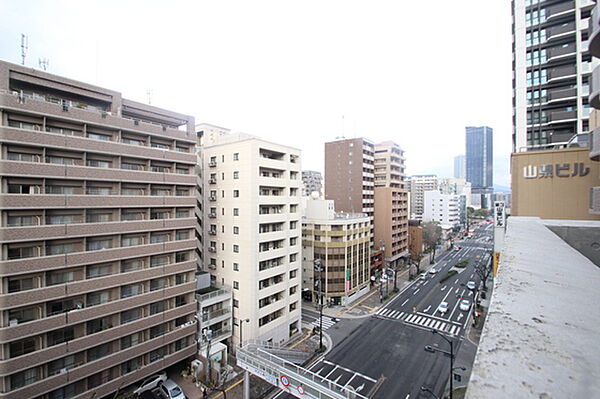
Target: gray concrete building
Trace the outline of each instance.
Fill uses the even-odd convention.
[[[312,192],[318,192],[321,197],[323,194],[323,178],[321,172],[317,171],[308,170],[304,170],[302,173],[302,181],[303,185],[302,190],[302,196],[310,196]]]
[[[196,354],[196,303],[194,299],[196,262],[194,168],[196,164],[194,118],[189,116],[124,99],[121,93],[13,64],[0,61],[0,164],[1,258],[0,399],[100,398]]]

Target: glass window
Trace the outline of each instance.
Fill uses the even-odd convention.
[[[34,383],[39,380],[39,376],[40,377],[38,368],[33,368],[11,375],[10,378],[11,383],[10,385],[11,391],[28,385]]]
[[[103,264],[101,265],[97,265],[87,266],[86,271],[86,279],[90,279],[104,276],[109,275],[112,273],[112,265],[110,264]]]
[[[125,324],[138,319],[142,317],[142,315],[141,308],[135,308],[137,309],[132,309],[122,312],[121,313],[121,324]]]
[[[130,260],[122,261],[121,266],[121,272],[124,273],[134,271],[141,269],[143,265],[142,261],[138,259],[133,259],[135,260]]]
[[[125,298],[135,296],[141,294],[143,290],[140,284],[132,284],[130,285],[122,286],[121,289],[121,298]]]
[[[8,283],[8,292],[10,293],[23,291],[28,290],[35,288],[34,284],[34,280],[31,276],[27,278],[9,278]]]
[[[136,333],[125,337],[121,339],[121,348],[122,350],[136,345],[142,342],[142,338],[141,333]]]
[[[28,353],[34,352],[36,349],[36,338],[27,338],[19,341],[11,342],[9,345],[10,358],[14,358]]]
[[[88,241],[87,244],[87,250],[90,251],[108,249],[112,247],[112,240],[110,239],[104,239],[102,240]]]
[[[89,362],[97,360],[110,354],[111,352],[111,347],[110,343],[106,343],[106,344],[99,345],[88,350],[87,353],[87,361]]]
[[[51,346],[70,341],[74,339],[74,331],[73,327],[70,327],[62,329],[53,331],[47,333],[47,338],[48,346]]]
[[[108,303],[110,300],[110,294],[107,290],[103,292],[98,292],[87,294],[87,306],[93,306],[101,304]]]

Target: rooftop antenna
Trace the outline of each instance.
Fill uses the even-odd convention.
[[[49,64],[49,60],[46,58],[40,58],[38,61],[40,68],[42,68],[45,72],[47,69]]]
[[[336,139],[336,140],[340,140],[345,139],[344,132],[344,115],[342,115],[341,131],[341,135],[337,136]]]
[[[25,65],[25,61],[26,55],[28,48],[28,38],[25,34],[21,34],[21,51],[22,61],[22,65]]]
[[[146,93],[148,97],[148,104],[151,105],[151,98],[153,93],[152,89],[147,89]]]

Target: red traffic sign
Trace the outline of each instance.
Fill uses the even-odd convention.
[[[284,375],[283,374],[280,378],[280,380],[283,386],[288,387],[290,384],[289,379]]]

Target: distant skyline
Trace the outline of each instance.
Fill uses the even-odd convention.
[[[433,173],[449,177],[453,175],[453,157],[464,153],[464,127],[486,125],[495,129],[494,182],[506,186],[510,185],[509,162],[511,147],[511,31],[510,2],[486,2],[467,0],[460,2],[375,2],[340,1],[291,3],[276,1],[171,2],[106,2],[34,1],[0,3],[3,22],[0,26],[0,59],[15,63],[21,63],[21,32],[30,39],[25,65],[40,69],[38,59],[48,58],[48,72],[116,90],[131,99],[158,106],[195,116],[197,122],[206,122],[259,136],[266,139],[303,150],[303,168],[324,171],[324,143],[339,136],[367,138],[375,142],[393,140],[406,151],[407,175]]]

